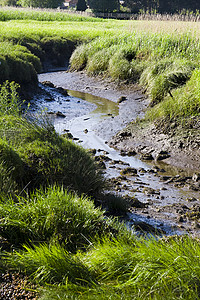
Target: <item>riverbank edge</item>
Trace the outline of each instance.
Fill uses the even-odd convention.
[[[180,125],[176,128],[166,133],[160,125],[158,126],[153,122],[145,122],[142,120],[136,122],[132,122],[122,130],[110,139],[109,144],[112,147],[119,150],[127,151],[134,151],[140,154],[145,160],[145,155],[147,160],[161,161],[172,166],[183,169],[187,170],[193,170],[198,172],[200,168],[200,152],[199,148],[200,144],[200,134],[199,129],[191,129],[184,126]]]
[[[129,152],[134,150],[137,153],[141,155],[147,154],[152,156],[152,160],[158,160],[170,165],[186,170],[188,169],[196,171],[200,170],[200,152],[199,148],[200,142],[200,134],[199,129],[187,128],[187,124],[176,126],[170,123],[166,124],[150,122],[145,122],[143,118],[150,102],[146,94],[143,93],[142,87],[135,84],[120,82],[116,82],[108,78],[97,76],[93,77],[87,75],[86,71],[80,71],[72,72],[66,71],[69,75],[71,80],[65,82],[64,88],[92,94],[96,96],[103,97],[115,102],[119,102],[120,114],[121,122],[123,128],[118,127],[119,117],[105,120],[96,130],[97,134],[105,138],[110,146],[121,151]],[[137,107],[138,117],[131,117],[133,104],[133,101]],[[193,123],[199,121],[193,118]],[[161,158],[160,152],[165,153]],[[59,86],[58,82],[54,83]],[[124,101],[119,100],[124,98]]]

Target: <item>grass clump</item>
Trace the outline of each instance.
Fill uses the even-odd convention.
[[[94,205],[91,200],[83,196],[79,197],[73,194],[68,192],[62,188],[52,187],[42,191],[37,191],[28,197],[16,197],[15,202],[11,199],[2,201],[0,205],[0,219],[1,235],[15,246],[19,246],[24,243],[49,242],[53,239],[57,239],[60,243],[64,243],[66,249],[70,251],[76,251],[87,246],[90,240],[94,240],[96,236],[100,237],[112,231],[112,222],[105,220],[103,211],[94,207]]]
[[[18,83],[37,82],[37,72],[41,72],[41,64],[39,59],[29,51],[26,47],[18,45],[14,45],[13,43],[5,41],[7,42],[1,42],[0,49],[0,60],[1,64],[0,73],[0,81],[1,83],[6,80],[18,82]]]
[[[7,261],[11,260],[12,268],[16,268],[24,271],[28,274],[34,275],[34,279],[41,283],[49,283],[53,284],[57,283],[59,284],[68,282],[73,283],[79,285],[86,285],[90,283],[95,279],[94,275],[86,265],[80,260],[78,256],[72,254],[65,249],[58,243],[54,243],[50,245],[44,244],[40,244],[40,246],[36,246],[33,248],[26,246],[24,248],[24,253],[17,252],[11,257]]]
[[[43,128],[35,122],[28,121],[20,117],[11,117],[5,116],[0,118],[1,137],[6,141],[23,163],[27,172],[22,179],[30,189],[53,184],[63,185],[64,187],[75,191],[79,193],[93,194],[98,192],[104,185],[104,181],[101,173],[98,169],[94,161],[87,152],[86,150],[70,141],[63,138],[58,135],[52,125],[43,124]]]
[[[143,86],[145,86],[150,96],[152,101],[152,105],[157,103],[163,100],[168,93],[173,98],[171,91],[185,84],[190,78],[195,67],[195,64],[187,60],[183,59],[170,58],[170,59],[167,58],[150,64],[141,75],[140,82]]]
[[[178,122],[192,116],[199,116],[200,110],[200,73],[199,69],[194,70],[190,79],[183,87],[179,88],[173,92],[173,98],[169,96],[165,98],[166,99],[148,111],[146,115],[146,119],[153,121],[157,119],[161,119],[165,118],[166,119],[175,120]]]

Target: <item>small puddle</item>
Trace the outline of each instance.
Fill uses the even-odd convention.
[[[127,176],[126,180],[122,181],[122,185],[116,193],[123,196],[135,197],[140,201],[148,205],[151,209],[134,210],[128,215],[132,221],[140,221],[145,222],[154,226],[168,234],[180,234],[184,231],[178,229],[176,220],[178,215],[174,216],[174,211],[165,210],[159,215],[159,211],[166,207],[172,207],[177,204],[190,206],[194,203],[188,203],[185,199],[193,197],[200,197],[198,193],[176,188],[173,185],[167,184],[160,179],[160,175],[152,172],[153,164],[141,161],[138,156],[123,156],[117,151],[109,147],[104,139],[98,136],[94,130],[103,120],[119,116],[119,107],[117,103],[101,97],[94,96],[90,94],[77,91],[66,90],[67,95],[63,96],[57,89],[48,87],[41,85],[41,88],[45,91],[44,95],[32,100],[31,105],[32,111],[40,111],[45,109],[54,123],[55,128],[58,133],[62,134],[69,131],[74,136],[74,141],[85,148],[96,149],[99,156],[104,153],[108,157],[108,161],[105,161],[106,167],[105,175],[108,179],[119,177],[122,170],[128,166],[137,169],[137,176]],[[158,166],[165,169],[167,175],[175,175],[181,171],[162,163]],[[148,188],[154,190],[154,193],[148,193]],[[62,116],[56,115],[56,112],[61,112]]]
[[[119,108],[118,104],[114,102],[107,99],[92,95],[88,93],[85,93],[77,91],[67,90],[67,91],[70,96],[84,100],[88,102],[96,105],[96,109],[93,111],[92,112],[93,115],[97,115],[94,117],[96,118],[98,114],[101,117],[99,118],[110,116],[117,116],[119,113]]]

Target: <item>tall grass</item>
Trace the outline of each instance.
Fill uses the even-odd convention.
[[[103,211],[95,207],[91,200],[83,196],[79,197],[73,194],[68,192],[62,188],[52,187],[44,191],[36,191],[29,197],[17,197],[15,200],[3,198],[0,207],[0,219],[1,235],[16,247],[21,246],[23,243],[50,242],[53,238],[64,244],[66,249],[74,252],[78,249],[87,247],[96,237],[100,238],[102,236],[112,234],[117,228],[112,220],[106,220]]]
[[[94,161],[87,152],[86,150],[70,141],[58,136],[52,127],[48,127],[43,128],[35,123],[30,122],[20,117],[9,117],[5,116],[0,118],[1,138],[5,140],[11,148],[16,153],[16,157],[19,157],[26,171],[22,178],[25,187],[28,183],[30,189],[51,184],[56,184],[63,185],[67,188],[82,193],[93,194],[99,191],[104,185],[104,180],[100,171]]]
[[[12,173],[12,178],[18,185],[19,191],[27,185],[30,190],[37,187],[57,184],[69,189],[74,190],[79,193],[95,194],[104,186],[104,180],[101,172],[86,150],[70,141],[63,138],[58,135],[50,121],[45,117],[41,115],[37,119],[25,118],[20,115],[20,110],[19,97],[16,90],[18,86],[16,84],[7,82],[1,87],[0,94],[0,161],[5,168],[5,172],[9,170],[9,174]]]
[[[147,112],[146,119],[153,121],[157,119],[161,119],[164,118],[172,120],[180,121],[183,119],[193,116],[199,116],[200,112],[200,70],[196,69],[192,74],[191,78],[186,84],[186,85],[178,89],[173,92],[173,97],[168,96],[166,99]]]
[[[16,269],[26,270],[28,274],[31,274],[41,282],[47,281],[53,283],[62,283],[62,287],[49,289],[41,299],[70,299],[161,299],[199,299],[200,276],[199,269],[199,257],[200,249],[198,240],[193,239],[187,236],[181,237],[177,236],[158,240],[152,239],[132,239],[128,242],[123,239],[115,239],[112,241],[105,239],[103,243],[98,243],[93,245],[92,249],[84,253],[77,253],[69,258],[68,254],[60,246],[55,244],[51,246],[43,245],[33,248],[29,247],[25,247],[24,252],[16,252],[11,255],[7,255],[7,261],[10,266]],[[67,263],[72,260],[72,267]],[[68,281],[65,286],[66,276]]]
[[[72,13],[68,12],[55,10],[51,9],[36,9],[30,8],[32,9],[24,8],[2,7],[0,10],[0,21],[19,20],[27,20],[48,21],[70,21],[74,22],[78,21],[87,22],[102,22],[100,21],[106,22],[105,20],[92,17],[88,16],[82,16],[76,13]]]

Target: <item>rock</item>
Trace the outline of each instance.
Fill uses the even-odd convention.
[[[85,129],[84,132],[86,135],[88,133],[88,129]]]
[[[122,156],[126,156],[127,155],[126,151],[122,150],[120,152],[121,157]]]
[[[163,176],[160,178],[164,181],[166,181],[166,183],[172,182],[173,180],[174,179],[170,176]]]
[[[192,180],[196,182],[200,180],[200,173],[194,173],[192,177]]]
[[[61,136],[67,139],[73,139],[73,135],[69,132],[67,132],[61,135]]]
[[[137,170],[141,173],[146,173],[147,172],[144,168],[140,168]]]
[[[147,153],[143,154],[140,156],[141,161],[142,160],[148,160],[146,161],[153,160],[154,159],[152,155],[153,154]]]
[[[145,193],[147,195],[160,195],[160,191],[157,191],[152,188],[148,187],[146,187],[143,189],[143,193]]]
[[[50,111],[51,112],[47,112],[47,114],[51,115],[55,115],[55,113]]]
[[[120,174],[123,175],[137,175],[137,169],[130,167],[128,167],[120,171]]]
[[[184,222],[184,219],[182,215],[178,217],[178,222]]]
[[[200,227],[200,225],[197,221],[192,224],[194,229],[199,229]]]
[[[100,169],[106,169],[106,166],[104,162],[103,161],[99,161],[98,160],[97,165]]]
[[[111,161],[111,160],[108,156],[104,155],[100,155],[96,157],[98,161],[99,160],[106,161]]]
[[[62,112],[58,111],[54,114],[58,117],[66,118],[64,117],[66,117]]]
[[[188,198],[185,200],[189,202],[193,202],[197,201],[197,199],[193,197],[192,198]]]
[[[136,198],[133,198],[132,200],[131,207],[136,208],[145,208],[147,205],[143,203]]]
[[[43,81],[42,84],[49,87],[54,88],[55,88],[54,84],[52,82],[48,81]]]
[[[135,156],[137,154],[135,150],[129,150],[128,152],[127,150],[127,155],[130,156]]]
[[[125,131],[120,132],[119,135],[121,137],[128,137],[132,136],[131,132],[129,131],[123,130]]]
[[[143,231],[156,234],[161,234],[165,232],[163,231],[162,231],[154,227],[154,226],[142,221],[136,221],[134,224],[135,231],[136,230],[140,231],[145,232]]]
[[[54,101],[54,99],[52,98],[45,98],[45,101],[50,102]]]
[[[109,152],[107,151],[103,151],[104,156],[105,155],[109,154]]]
[[[69,96],[69,95],[66,89],[65,89],[61,87],[57,87],[57,89],[61,94],[65,96]]]
[[[88,152],[94,155],[95,155],[97,151],[95,150],[97,149],[88,149]]]
[[[119,104],[127,100],[128,99],[124,96],[122,96],[118,99],[117,103]]]
[[[163,150],[159,152],[156,156],[156,161],[164,160],[165,159],[170,157],[170,155],[167,151],[163,151]]]

